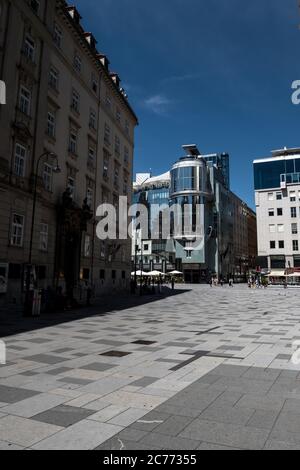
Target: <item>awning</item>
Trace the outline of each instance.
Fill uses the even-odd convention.
[[[287,277],[289,277],[300,278],[300,273],[299,272],[295,272],[297,273],[291,274]]]
[[[267,276],[270,277],[286,277],[285,271],[271,271],[271,273]]]

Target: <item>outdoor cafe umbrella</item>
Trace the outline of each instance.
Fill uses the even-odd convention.
[[[165,274],[159,271],[153,270],[155,271],[153,271],[147,274],[150,276],[155,277],[160,276],[164,276]]]
[[[183,273],[179,271],[175,271],[177,270],[170,272],[167,274],[176,276],[179,275],[183,275]]]

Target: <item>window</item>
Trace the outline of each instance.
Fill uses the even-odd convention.
[[[115,280],[116,280],[116,271],[114,270],[112,270],[112,279]]]
[[[89,164],[94,165],[95,161],[95,149],[93,147],[89,147],[88,152],[88,162]]]
[[[78,138],[77,133],[75,130],[71,130],[70,132],[69,143],[69,152],[76,156],[77,153],[77,142]]]
[[[48,224],[42,223],[40,225],[40,250],[43,251],[47,251],[48,247]]]
[[[295,207],[291,207],[291,218],[297,218],[297,208]]]
[[[52,138],[55,138],[56,124],[56,119],[55,115],[52,111],[48,111],[47,122],[47,135]]]
[[[298,240],[293,240],[293,251],[299,251],[299,244]]]
[[[110,109],[111,107],[112,102],[111,101],[111,97],[107,92],[105,102],[106,107]]]
[[[274,193],[268,193],[268,199],[269,201],[273,201],[274,199]]]
[[[276,249],[276,242],[274,241],[270,241],[270,249]]]
[[[296,191],[291,191],[290,194],[290,202],[296,202]]]
[[[103,241],[99,242],[101,243],[100,246],[100,257],[101,259],[105,259],[105,242]],[[103,278],[104,280],[105,278],[105,274]]]
[[[276,195],[276,200],[282,200],[282,193],[281,192],[277,192]]]
[[[278,208],[277,211],[277,216],[282,216],[283,214],[283,209],[282,208]]]
[[[298,233],[298,225],[297,223],[293,223],[291,226],[291,230],[293,235],[297,235]]]
[[[119,124],[121,121],[121,112],[119,108],[117,108],[116,111],[116,119]]]
[[[186,258],[191,259],[192,257],[192,251],[191,250],[187,250],[186,253]]]
[[[275,213],[274,209],[269,209],[268,212],[269,217],[274,217]]]
[[[101,269],[100,272],[100,278],[101,280],[105,280],[105,270]]]
[[[87,188],[87,193],[86,197],[87,201],[87,205],[90,207],[92,207],[93,203],[93,189],[89,188]]]
[[[110,145],[110,127],[106,124],[105,123],[104,138],[104,142],[108,145]]]
[[[19,105],[20,111],[28,116],[30,115],[31,101],[31,94],[29,90],[23,86],[21,86],[20,90]]]
[[[58,91],[59,83],[59,72],[53,67],[50,68],[49,77],[49,86],[56,91]]]
[[[144,245],[144,250],[147,251],[149,250],[149,245],[147,244]]]
[[[272,225],[269,225],[269,229],[270,233],[275,233],[276,231],[276,227],[273,223]]]
[[[90,129],[96,130],[96,121],[97,123],[96,112],[93,110],[90,111],[89,125]]]
[[[119,167],[117,166],[115,166],[114,175],[114,186],[117,187],[118,187],[119,183]]]
[[[80,97],[79,93],[75,90],[73,88],[72,94],[71,107],[75,112],[79,113],[80,107]]]
[[[22,247],[23,245],[24,225],[24,216],[16,214],[13,214],[12,222],[11,239],[11,245],[18,247]]]
[[[52,190],[52,168],[49,164],[45,163],[44,165],[43,174],[43,179],[44,187],[47,191],[51,192]]]
[[[75,53],[74,60],[74,66],[75,70],[79,73],[81,73],[82,69],[82,61],[80,57],[76,54]]]
[[[57,47],[60,48],[62,47],[62,40],[63,34],[61,30],[57,24],[55,24],[54,27],[53,36],[53,40]]]
[[[129,151],[127,147],[125,147],[124,150],[124,162],[127,166],[129,162]]]
[[[67,184],[68,190],[69,188],[71,198],[74,198],[75,194],[75,182],[74,178],[70,177],[68,177]]]
[[[126,135],[130,136],[129,135],[129,122],[127,121],[125,121],[125,131]]]
[[[20,144],[16,144],[15,148],[14,165],[14,174],[20,177],[24,177],[25,175],[26,154],[26,148]]]
[[[108,178],[109,166],[109,157],[107,153],[108,152],[104,152],[103,167],[103,176],[106,180]]]
[[[94,92],[94,93],[98,93],[98,80],[95,74],[93,73],[92,72],[92,76],[91,80],[92,84],[92,88]]]
[[[279,241],[279,249],[284,249],[285,245],[285,242],[283,241]]]
[[[25,37],[24,46],[24,54],[26,58],[32,62],[34,62],[35,56],[35,43],[33,39],[29,36],[28,35]]]
[[[115,136],[115,153],[119,158],[120,154],[120,146],[121,148],[120,140],[118,136]]]
[[[284,224],[279,224],[278,227],[278,232],[280,233],[284,233],[285,229],[285,228]]]
[[[128,191],[128,179],[126,175],[124,173],[123,184],[123,191],[124,195],[127,195]]]
[[[38,15],[39,13],[40,5],[40,1],[38,0],[31,0],[30,3],[30,5],[35,14]]]
[[[91,244],[91,240],[89,235],[85,235],[84,246],[84,255],[85,257],[89,257],[90,255]]]

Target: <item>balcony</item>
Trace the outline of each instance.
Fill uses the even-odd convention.
[[[300,184],[300,173],[289,173],[285,174],[281,174],[280,179],[281,183],[281,187],[283,187],[285,184],[285,188],[287,184]]]

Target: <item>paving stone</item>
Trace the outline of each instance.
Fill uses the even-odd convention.
[[[56,376],[70,371],[73,369],[66,367],[60,367],[62,368],[57,368],[46,372],[48,373],[46,374]]]
[[[63,403],[67,400],[66,397],[64,397],[52,394],[43,393],[36,396],[29,398],[8,406],[1,409],[1,412],[26,418],[30,418],[40,413],[55,407]]]
[[[264,446],[269,436],[269,431],[258,429],[228,424],[223,424],[196,419],[178,436],[190,439],[195,439],[203,442],[207,442],[244,449],[256,450],[263,449]]]
[[[109,370],[115,367],[115,365],[106,364],[100,363],[93,363],[82,367],[80,368],[84,370],[101,371],[101,372]]]
[[[119,438],[122,440],[132,441],[134,442],[138,442],[148,434],[148,432],[139,430],[129,427],[127,428],[126,428],[117,435],[114,439]]]
[[[132,386],[141,387],[146,387],[156,382],[158,380],[155,378],[148,377],[144,377],[140,379],[131,383]]]
[[[62,382],[77,385],[87,385],[93,382],[94,381],[88,380],[86,380],[73,377],[63,377],[59,379],[58,378],[58,382]]]
[[[37,354],[37,355],[26,357],[26,360],[34,362],[52,365],[57,364],[63,362],[64,362],[68,359],[58,356],[43,354]]]
[[[113,418],[108,423],[113,424],[126,427],[130,425],[140,419],[143,419],[146,414],[147,414],[147,410],[143,409],[140,409],[130,408]]]
[[[279,412],[283,407],[286,399],[281,396],[271,396],[249,395],[245,395],[237,402],[236,407],[249,408],[256,410],[269,411],[275,411]]]
[[[94,414],[94,411],[82,408],[73,407],[65,405],[61,405],[39,414],[36,415],[32,418],[36,421],[51,424],[62,427],[68,427],[80,421],[89,417]]]
[[[155,432],[161,434],[165,434],[169,436],[178,436],[180,432],[182,432],[194,419],[195,418],[191,418],[182,416],[178,416],[174,415],[169,418],[161,424],[156,428],[155,427]]]
[[[0,451],[9,451],[24,450],[24,448],[20,446],[7,442],[3,441],[0,441]]]
[[[281,451],[279,450],[287,451],[291,450],[295,451],[295,450],[299,451],[300,449],[300,443],[298,444],[294,444],[287,442],[278,441],[271,439],[269,440],[268,440],[265,446],[264,450],[271,451]]]
[[[152,412],[146,415],[140,420],[136,421],[132,426],[135,430],[136,429],[144,431],[152,431],[171,417],[171,415],[164,413],[159,413],[155,411],[152,411]]]
[[[156,431],[148,434],[139,443],[152,447],[159,448],[166,450],[195,450],[199,446],[199,442],[194,440],[171,436],[172,435],[165,435],[158,433],[156,428]]]
[[[300,413],[293,412],[287,411],[282,411],[279,415],[274,430],[284,431],[293,433],[297,433],[300,434]]]
[[[59,427],[37,422],[27,419],[14,416],[8,416],[0,419],[0,440],[5,441],[24,447],[29,447],[42,440],[58,432],[63,428]]]
[[[208,451],[232,451],[241,450],[231,447],[214,444],[202,442],[200,445],[197,449],[197,450]]]
[[[104,442],[121,431],[122,428],[112,425],[89,420],[83,420],[78,423],[63,430],[50,437],[43,440],[31,448],[38,450],[92,450],[96,448]],[[0,425],[1,427],[1,420]]]
[[[241,425],[245,425],[253,415],[254,411],[253,409],[245,408],[237,408],[230,406],[221,405],[217,405],[213,404],[202,413],[199,418],[203,420],[224,423]]]
[[[21,388],[8,387],[3,385],[0,385],[0,400],[1,402],[13,404],[25,399],[35,396],[36,396],[40,393],[38,392]]]
[[[247,424],[247,426],[250,426],[256,428],[265,429],[269,429],[271,430],[275,424],[279,414],[278,411],[276,411],[256,410],[254,414],[250,419]]]

